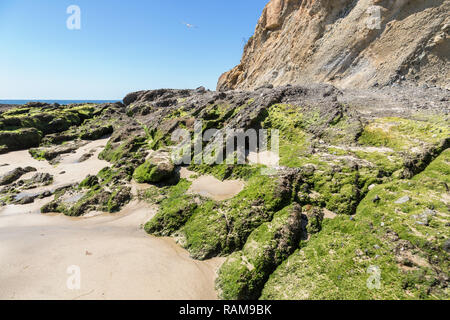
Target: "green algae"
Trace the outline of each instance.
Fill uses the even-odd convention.
[[[281,264],[298,246],[298,242],[302,233],[302,218],[301,209],[298,205],[287,207],[276,213],[271,221],[261,225],[250,234],[245,245],[242,250],[235,252],[229,256],[219,270],[216,282],[216,286],[222,299],[231,300],[254,299],[258,298],[266,280],[279,264]]]
[[[437,144],[450,135],[450,131],[448,123],[436,123],[392,117],[390,118],[380,118],[375,120],[366,126],[359,140],[362,145],[368,145],[380,147],[389,147],[397,151],[404,151],[417,146],[419,144]]]
[[[174,168],[173,164],[169,161],[165,163],[156,163],[150,159],[145,162],[137,168],[134,172],[133,177],[137,182],[142,183],[157,183],[171,178],[174,174]]]
[[[281,191],[277,180],[268,176],[261,176],[257,175],[249,179],[246,186],[242,192],[230,200],[219,203],[211,201],[199,207],[179,233],[185,238],[184,245],[189,251],[193,257],[200,259],[206,259],[215,255],[222,255],[230,253],[241,248],[245,243],[248,236],[252,231],[263,223],[271,220],[274,213],[290,203],[293,197],[291,189]]]
[[[164,199],[158,201],[160,205],[157,214],[150,221],[145,224],[145,231],[151,234],[161,236],[167,236],[171,235],[185,224],[195,211],[198,205],[195,201],[195,197],[191,195],[187,195],[186,193],[189,188],[191,183],[184,179],[183,179],[175,186],[166,188],[164,198]],[[153,188],[151,193],[147,192],[145,197],[151,199],[151,201],[155,201],[155,194]]]
[[[357,214],[351,219],[340,215],[336,219],[325,221],[321,232],[312,236],[308,243],[286,260],[271,276],[262,293],[261,299],[441,299],[449,296],[441,273],[448,269],[448,252],[442,249],[449,234],[442,232],[449,220],[448,211],[448,200],[442,199],[446,192],[445,184],[449,182],[450,174],[448,167],[450,157],[450,149],[443,153],[423,172],[410,180],[399,180],[375,187],[358,206]],[[371,275],[368,271],[372,265],[380,270],[380,289],[368,286]],[[431,221],[428,225],[418,218],[425,213]],[[396,202],[403,196],[408,196],[409,200],[401,204]]]

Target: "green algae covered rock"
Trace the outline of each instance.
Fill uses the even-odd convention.
[[[41,139],[41,134],[37,129],[33,128],[25,128],[9,131],[0,131],[0,145],[5,147],[0,149],[5,153],[7,152],[26,149],[39,146]]]
[[[197,259],[206,259],[218,255],[225,255],[241,249],[244,245],[248,236],[258,227],[262,224],[272,220],[274,214],[290,203],[295,193],[295,186],[292,180],[294,176],[288,174],[277,178],[261,175],[256,175],[249,179],[245,188],[232,199],[222,202],[209,201],[200,206],[180,231],[179,235],[184,239],[183,246],[190,251],[191,256]]]
[[[182,179],[176,186],[170,187],[167,194],[164,199],[160,202],[160,206],[158,211],[154,218],[145,225],[145,230],[147,233],[159,236],[169,236],[171,235],[185,224],[197,208],[198,204],[195,197],[186,193],[189,188],[191,183],[186,180]]]
[[[307,224],[307,219],[305,215],[302,215],[302,208],[297,204],[287,207],[275,214],[272,221],[263,224],[252,232],[242,250],[234,253],[230,255],[219,271],[216,284],[220,297],[228,300],[257,299],[265,282],[278,265],[282,263],[298,246],[299,240],[303,236],[305,224]]]
[[[165,153],[159,153],[154,155],[134,171],[133,177],[137,182],[142,183],[158,183],[164,180],[169,179],[174,175],[175,171],[175,167],[170,159],[170,155]]]
[[[131,189],[126,183],[131,179],[126,168],[110,168],[108,167],[103,169],[95,176],[90,175],[77,185],[68,186],[55,191],[54,200],[45,205],[41,209],[41,213],[52,213],[50,212],[62,213],[68,216],[81,216],[92,211],[99,211],[113,213],[120,211],[121,208],[131,201],[132,197]]]
[[[448,284],[449,254],[445,249],[449,234],[445,231],[450,222],[448,211],[448,186],[450,182],[450,151],[448,148],[421,173],[409,180],[396,180],[373,188],[359,205],[355,216],[350,219],[346,216],[339,216],[332,220],[325,220],[321,232],[316,234],[296,252],[292,255],[271,275],[262,292],[261,299],[444,299],[448,299]],[[410,197],[410,202],[396,203],[401,197]],[[375,197],[380,200],[374,202]]]

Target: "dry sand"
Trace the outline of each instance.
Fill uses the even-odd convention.
[[[186,251],[180,248],[173,239],[149,237],[142,228],[142,224],[148,221],[156,211],[145,203],[132,202],[116,215],[100,214],[87,218],[71,218],[60,215],[39,215],[39,208],[51,199],[36,200],[33,204],[19,206],[13,205],[0,208],[0,299],[217,299],[214,288],[215,272],[224,259],[215,259],[201,262],[191,259]],[[62,171],[67,171],[65,175],[55,175],[55,185],[51,186],[80,181],[88,174],[95,174],[108,164],[97,159],[96,155],[82,164],[75,161],[86,151],[107,142],[98,141],[84,147],[75,154],[67,155],[58,167],[54,167],[45,162],[37,161],[28,156],[27,152],[16,152],[0,156],[0,164],[6,163],[14,165],[0,168],[2,174],[18,166],[34,166],[41,172],[56,174]],[[66,286],[70,275],[66,272],[69,266],[79,266],[81,273],[81,290],[71,290]]]
[[[275,167],[279,166],[280,157],[277,154],[270,151],[263,151],[258,153],[256,152],[250,152],[247,158],[248,162],[251,164],[258,164],[265,165],[269,167]]]

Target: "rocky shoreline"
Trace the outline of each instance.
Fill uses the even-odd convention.
[[[218,271],[216,286],[220,299],[407,299],[448,299],[448,293],[450,200],[449,189],[450,133],[449,90],[409,86],[389,88],[357,90],[340,90],[330,85],[290,86],[280,87],[264,86],[253,91],[212,92],[202,88],[194,90],[163,89],[130,93],[120,103],[96,105],[78,105],[58,106],[36,103],[2,110],[0,117],[0,150],[3,155],[25,149],[34,160],[58,168],[77,152],[76,163],[93,160],[108,164],[94,173],[80,177],[78,182],[52,189],[54,174],[51,178],[38,170],[10,164],[2,169],[0,203],[4,207],[48,199],[41,207],[42,214],[61,214],[77,218],[97,211],[115,215],[135,200],[157,207],[155,215],[142,226],[152,236],[171,236],[198,261],[222,256],[226,260]],[[214,128],[219,133],[232,129],[279,130],[279,163],[270,174],[262,174],[265,164],[194,164],[178,166],[170,155],[176,144],[170,137],[179,128],[193,134],[196,120],[202,120],[202,132]],[[223,198],[212,198],[204,184],[197,190],[191,186],[203,176],[216,177],[216,191],[222,182],[238,181],[235,193]],[[374,289],[366,284],[373,266],[379,269],[383,290]],[[78,151],[101,138],[104,143],[79,155]],[[19,195],[41,189],[49,185],[47,192],[26,198]],[[217,141],[218,134],[209,141],[202,141],[205,151]],[[191,179],[179,173],[189,169]],[[139,192],[134,192],[135,183],[139,183]]]

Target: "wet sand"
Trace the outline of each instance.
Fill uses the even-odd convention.
[[[60,215],[41,215],[38,209],[52,198],[37,200],[32,204],[20,206],[12,205],[0,208],[0,299],[217,299],[214,288],[215,272],[224,259],[215,259],[201,262],[191,259],[186,251],[181,248],[171,238],[157,238],[147,235],[141,226],[155,214],[155,208],[144,203],[132,202],[119,213],[113,215],[96,213],[87,218],[71,218]],[[65,157],[59,167],[54,167],[45,162],[37,161],[27,156],[28,152],[16,152],[0,156],[0,164],[6,163],[15,165],[0,168],[2,174],[18,166],[34,166],[41,172],[58,173],[66,170],[66,175],[55,175],[55,184],[48,188],[53,188],[57,185],[81,181],[88,174],[95,174],[108,164],[97,159],[98,150],[93,158],[80,164],[75,161],[85,151],[93,148],[91,143],[76,153]],[[80,266],[81,276],[81,290],[70,290],[66,285],[71,274],[66,273],[69,266]],[[103,141],[97,141],[100,147]]]
[[[32,158],[27,150],[12,152],[0,156],[0,171],[0,176],[18,167],[23,167],[30,166],[36,168],[38,172],[51,174],[54,178],[53,184],[49,186],[36,189],[28,190],[30,192],[34,191],[51,190],[66,185],[82,181],[88,175],[96,175],[102,169],[110,165],[108,162],[98,159],[98,155],[106,144],[109,139],[102,139],[90,143],[78,149],[76,153],[66,154],[62,155],[60,163],[56,165],[52,165],[47,161],[40,161]],[[82,163],[78,161],[83,154],[87,153],[92,150],[95,150],[92,157]],[[22,176],[20,179],[27,179],[32,177],[37,172],[31,172]]]
[[[71,218],[60,215],[56,216],[48,216],[32,213],[11,214],[5,215],[0,212],[0,299],[217,299],[214,289],[215,270],[223,260],[219,259],[202,262],[192,260],[186,251],[180,248],[173,239],[147,236],[140,226],[151,218],[154,211],[142,204],[132,203],[118,215],[102,215],[91,218]],[[66,283],[70,275],[66,269],[73,265],[79,266],[81,273],[81,290],[69,290]]]
[[[187,193],[192,193],[199,194],[203,196],[208,197],[217,201],[221,201],[233,198],[235,196],[241,192],[244,188],[245,184],[243,181],[237,180],[229,180],[221,181],[212,176],[202,176],[192,181],[192,184]]]

